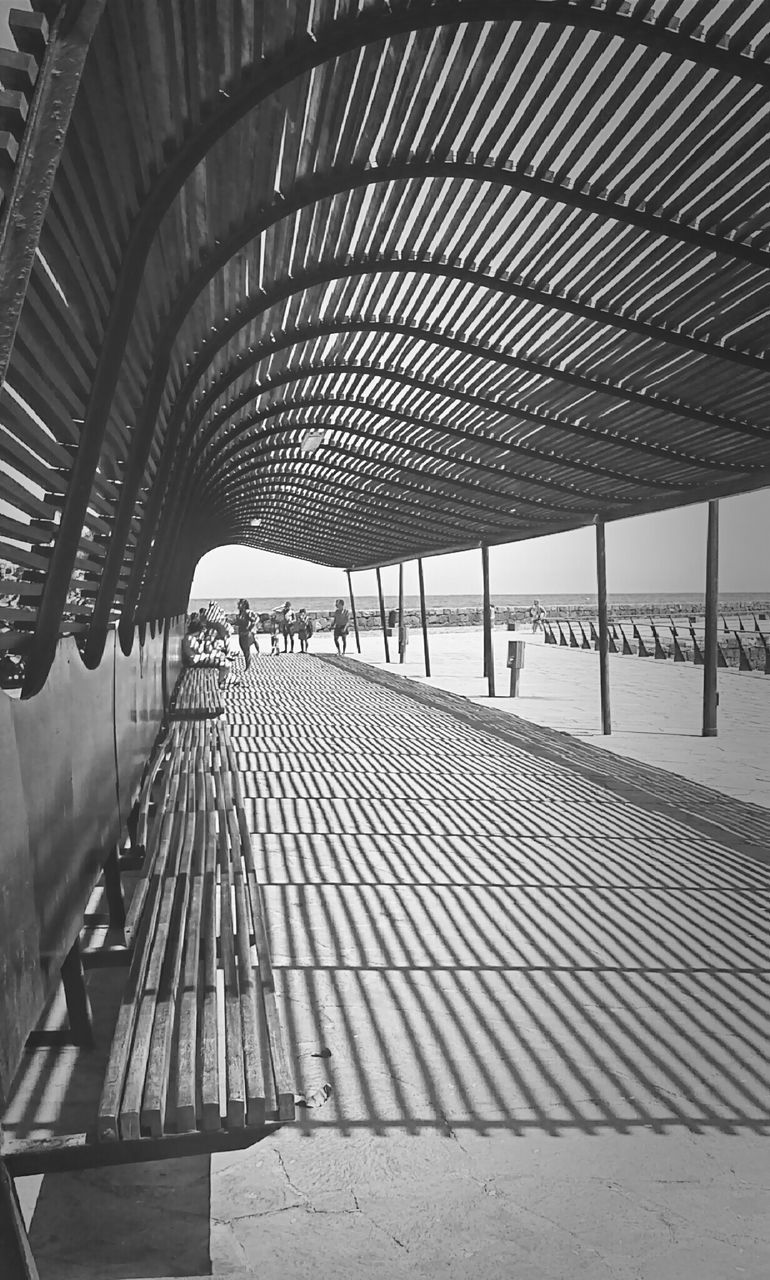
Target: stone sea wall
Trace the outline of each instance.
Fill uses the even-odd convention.
[[[609,618],[621,621],[628,618],[671,617],[684,617],[703,614],[703,599],[684,599],[675,604],[648,603],[609,605]],[[482,627],[482,608],[462,608],[427,609],[428,626],[433,628]],[[731,601],[719,611],[730,617],[741,615],[770,616],[770,598],[757,600]],[[528,606],[499,606],[494,609],[495,627],[505,627],[512,622],[522,626],[529,626]],[[550,619],[596,618],[596,605],[588,604],[554,607],[547,612]],[[364,610],[357,613],[359,628],[363,631],[380,629],[380,613],[375,610]],[[404,616],[408,628],[420,628],[421,622],[419,610],[407,609]],[[329,614],[312,614],[318,626],[328,626]]]

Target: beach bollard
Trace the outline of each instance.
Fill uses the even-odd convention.
[[[509,696],[513,697],[518,696],[519,688],[519,680],[520,672],[524,665],[525,642],[513,640],[508,642],[508,651],[507,666],[510,670],[510,687]]]

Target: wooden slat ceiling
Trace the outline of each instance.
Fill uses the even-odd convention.
[[[340,0],[109,0],[92,44],[60,165],[0,405],[15,521],[0,552],[27,572],[15,620],[38,635],[81,628],[97,661],[109,621],[159,617],[183,608],[196,560],[215,545],[236,542],[352,569],[449,549],[516,540],[770,484],[770,310],[770,2],[766,0],[511,0],[507,3]],[[14,527],[53,518],[25,541]],[[310,430],[323,434],[315,453],[302,452]]]

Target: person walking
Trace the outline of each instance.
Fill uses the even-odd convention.
[[[240,647],[244,658],[246,671],[250,668],[251,654],[251,649],[254,648],[256,654],[259,654],[259,645],[256,637],[257,619],[255,614],[250,608],[249,601],[245,598],[239,600],[235,623]]]
[[[346,646],[350,625],[350,613],[342,598],[336,600],[334,613],[331,626],[333,630],[335,646],[339,655],[343,656],[346,651]]]
[[[294,640],[296,628],[296,614],[291,605],[291,601],[286,601],[283,607],[282,614],[281,629],[284,640],[284,653],[289,652],[289,646],[294,653]]]
[[[532,624],[532,632],[534,633],[544,629],[544,621],[547,616],[545,608],[540,604],[539,600],[535,598],[532,605],[529,610],[529,614]]]

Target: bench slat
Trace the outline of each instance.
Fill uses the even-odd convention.
[[[237,806],[237,818],[241,835],[241,844],[244,856],[261,985],[261,989],[280,1119],[291,1120],[295,1119],[295,1097],[279,1020],[275,992],[274,976],[270,956],[263,897],[257,875],[244,803],[240,776],[235,765],[234,752],[227,728],[223,726],[221,732],[234,784]]]
[[[172,920],[166,943],[166,955],[159,989],[151,1038],[141,1117],[142,1129],[157,1137],[163,1133],[166,1108],[177,995],[179,985],[186,932],[189,922],[188,914],[192,874],[192,861],[195,833],[195,810],[181,815],[180,834],[181,841],[179,874],[176,878],[176,893],[172,911]]]
[[[232,914],[232,902],[226,815],[224,810],[219,809],[218,845],[220,884],[220,940],[225,996],[226,1114],[229,1127],[244,1127],[246,1112],[246,1088],[239,991]]]
[[[263,1049],[261,1043],[257,1005],[257,993],[250,951],[250,924],[246,906],[239,831],[235,813],[231,809],[228,813],[229,831],[233,858],[232,865],[236,918],[236,937],[243,1034],[247,1108],[247,1123],[256,1125],[264,1123],[266,1110],[276,1110],[275,1097],[268,1098],[268,1082],[272,1093],[272,1081],[263,1072]]]
[[[144,986],[140,999],[133,1040],[120,1109],[119,1128],[121,1139],[135,1139],[141,1136],[141,1108],[155,1012],[166,949],[166,941],[171,927],[173,906],[176,895],[176,883],[174,878],[167,878],[162,883],[160,907],[146,971]]]
[[[135,947],[99,1107],[97,1133],[103,1138],[132,1140],[148,1134],[156,1138],[178,1133],[262,1126],[269,1119],[293,1120],[296,1103],[279,1021],[264,909],[235,756],[224,721],[193,719],[173,723],[150,769],[143,797],[145,860],[128,913],[127,932]]]

